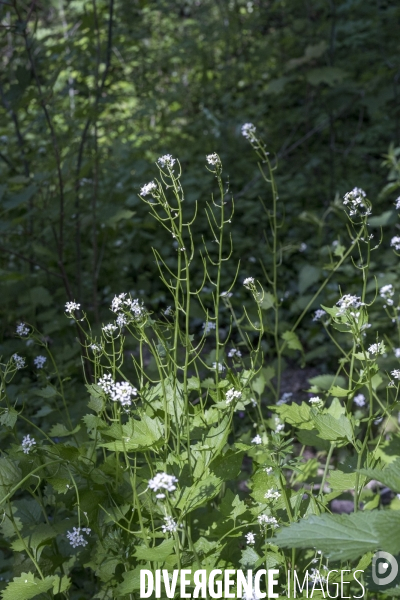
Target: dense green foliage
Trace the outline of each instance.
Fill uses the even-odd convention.
[[[0,501],[3,514],[0,542],[0,570],[5,600],[29,598],[109,599],[137,597],[139,567],[256,568],[260,566],[304,569],[316,559],[323,572],[328,558],[333,568],[366,569],[367,598],[399,596],[398,587],[388,595],[375,593],[370,573],[373,552],[380,548],[399,554],[399,437],[396,372],[400,356],[398,247],[391,242],[399,225],[395,201],[400,187],[399,4],[393,1],[222,1],[58,0],[40,3],[11,0],[0,7],[5,35],[1,39],[0,112],[0,273],[1,309]],[[146,308],[133,314],[125,307],[126,325],[115,330],[115,344],[101,326],[117,316],[109,312],[114,296],[125,292]],[[348,218],[341,197],[355,186],[366,189],[373,215]],[[138,389],[126,411],[98,381],[106,373]],[[163,502],[147,487],[149,480],[161,471],[177,476],[177,490]],[[338,314],[337,300],[346,293],[361,297],[360,315]],[[89,527],[86,547],[72,549],[65,534],[74,527]],[[180,159],[173,169],[156,170],[153,162],[167,152]],[[330,515],[337,499],[352,503],[354,515]],[[244,122],[255,122],[258,134],[249,136],[257,159],[240,131]],[[157,193],[139,196],[143,184],[157,180]],[[258,521],[260,513],[277,520],[279,531]],[[180,525],[176,532],[162,531],[169,515]],[[37,442],[24,454],[20,442],[28,434]],[[66,301],[81,304],[77,312],[62,314]],[[256,543],[247,545],[243,533],[256,532]],[[13,354],[23,355],[28,367],[21,370]],[[322,304],[327,313],[320,321],[312,318]],[[222,158],[212,165],[204,157],[215,152]],[[263,502],[269,489],[281,495]],[[241,394],[228,403],[231,388]],[[353,402],[362,393],[364,406]],[[37,354],[47,358],[42,369]]]

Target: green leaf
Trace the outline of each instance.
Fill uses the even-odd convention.
[[[55,576],[48,576],[43,580],[34,577],[33,573],[25,573],[23,572],[20,577],[14,578],[12,582],[8,584],[6,588],[2,593],[2,600],[29,600],[40,594],[44,593],[53,588],[55,581]]]
[[[9,493],[13,486],[17,484],[21,480],[22,474],[20,469],[16,463],[5,457],[0,457],[0,502],[1,504],[1,499]]]
[[[264,310],[268,310],[274,306],[274,298],[272,294],[268,292],[266,292],[263,297],[261,304],[260,302],[260,307]]]
[[[52,437],[66,437],[74,435],[76,433],[80,430],[81,426],[79,423],[72,431],[68,430],[64,424],[56,424],[50,429],[49,436]]]
[[[336,469],[330,473],[328,480],[329,486],[335,491],[337,490],[344,491],[356,488],[355,487],[356,479],[356,473],[345,473]],[[360,482],[360,486],[364,483]]]
[[[278,546],[286,548],[314,548],[321,551],[329,558],[333,560],[354,560],[368,552],[372,552],[379,548],[383,548],[394,555],[400,551],[400,511],[393,511],[389,510],[383,511],[377,510],[373,511],[359,512],[348,515],[328,515],[312,516],[297,523],[293,523],[287,527],[283,528],[276,534],[274,541]]]
[[[345,385],[345,381],[343,377],[329,374],[325,374],[323,375],[319,375],[309,379],[310,384],[314,385],[318,387],[322,390],[326,390],[326,391],[330,390],[334,382],[338,385],[343,387]]]
[[[8,200],[3,203],[3,207],[7,210],[10,210],[16,208],[22,204],[27,203],[33,196],[37,192],[37,188],[36,184],[32,184],[26,188],[22,191],[12,196]]]
[[[400,457],[394,461],[389,464],[384,470],[376,469],[360,469],[359,472],[364,475],[369,479],[373,479],[379,481],[392,490],[397,493],[400,493]]]
[[[118,585],[114,592],[115,597],[127,595],[135,591],[140,589],[140,568],[133,569],[135,570],[125,572],[122,574],[123,582]]]
[[[309,264],[305,264],[301,269],[299,275],[299,280],[298,287],[300,295],[303,295],[307,290],[311,286],[318,281],[321,272],[319,268]]]
[[[53,397],[57,395],[57,390],[53,387],[49,385],[45,388],[40,389],[36,389],[34,390],[34,394],[40,397],[45,398],[49,398]]]
[[[148,548],[144,546],[137,546],[134,554],[139,560],[152,561],[162,562],[175,551],[175,541],[172,537],[171,539],[165,540],[159,545],[155,547]]]
[[[114,451],[123,451],[142,450],[160,445],[162,441],[163,429],[161,422],[158,418],[152,418],[145,414],[139,420],[131,419],[126,424],[121,427],[118,423],[113,424],[109,429],[103,429],[102,434],[115,438],[115,442],[101,444],[99,445]]]
[[[244,452],[238,452],[231,449],[228,449],[226,453],[217,455],[215,459],[211,462],[210,467],[216,477],[220,477],[224,481],[234,480],[240,473],[243,460]]]
[[[220,491],[222,484],[222,479],[213,475],[211,475],[196,482],[190,487],[186,487],[183,491],[176,506],[185,514],[188,514],[196,508],[215,497]]]
[[[18,413],[15,409],[11,407],[10,409],[6,408],[0,417],[0,423],[5,426],[8,427],[14,427],[15,424],[17,420],[18,414]]]
[[[358,513],[350,515],[314,515],[281,529],[275,536],[273,540],[279,547],[288,548],[314,548],[321,551],[327,557],[334,560],[354,560],[366,552],[375,550],[379,545],[379,536],[374,530],[372,517],[375,513]]]
[[[295,403],[289,404],[283,404],[279,406],[269,407],[277,412],[283,421],[289,424],[302,429],[313,429],[314,425],[311,418],[312,416],[310,406],[303,402],[301,405]]]
[[[259,561],[260,557],[254,549],[250,546],[246,546],[245,550],[242,550],[242,554],[239,562],[243,570],[254,569],[255,565]]]
[[[263,392],[265,388],[265,381],[263,373],[262,372],[259,376],[252,380],[251,385],[252,389],[260,396]]]
[[[334,418],[331,414],[324,414],[318,413],[313,415],[313,420],[317,429],[318,429],[320,435],[324,440],[333,441],[344,439],[346,439],[351,442],[353,438],[353,434],[351,424],[348,418],[343,415],[341,415],[339,419]]]
[[[291,331],[287,331],[282,334],[282,339],[286,342],[289,349],[298,350],[303,353],[303,348],[301,343],[296,333]]]

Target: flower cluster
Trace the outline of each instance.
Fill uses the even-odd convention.
[[[95,353],[97,353],[101,351],[101,347],[98,344],[94,343],[90,345],[91,350]]]
[[[242,395],[241,391],[230,388],[226,393],[226,404],[228,405],[234,401],[240,399]]]
[[[78,527],[78,528],[74,527],[72,531],[67,531],[67,537],[69,540],[72,547],[75,548],[81,546],[85,547],[89,543],[83,536],[83,534],[90,534],[91,530],[90,528],[82,528]]]
[[[394,236],[391,240],[390,246],[391,245],[396,251],[400,251],[400,236]]]
[[[243,282],[243,284],[244,286],[249,288],[254,285],[254,278],[252,277],[247,277]]]
[[[177,531],[178,526],[175,520],[170,516],[165,516],[167,517],[164,517],[165,524],[162,525],[162,529],[163,533],[171,532],[172,533],[176,531]]]
[[[260,435],[258,433],[251,441],[252,444],[258,445],[262,444],[262,439]]]
[[[204,330],[204,334],[207,335],[211,331],[216,329],[216,323],[212,321],[208,321],[203,323],[202,327]]]
[[[272,467],[267,467],[265,469],[264,467],[264,471],[268,474],[266,475],[270,475],[272,473],[273,469]]]
[[[154,195],[153,194],[154,191],[157,190],[157,184],[153,181],[150,182],[142,186],[140,193],[143,196],[150,194]]]
[[[266,527],[270,526],[274,528],[278,528],[280,526],[279,525],[275,517],[266,515],[262,514],[258,516],[258,520],[260,527],[266,528]]]
[[[327,314],[325,310],[321,309],[317,309],[314,314],[313,321],[319,321],[323,316]]]
[[[396,348],[395,347],[394,352],[396,358],[400,358],[400,348]]]
[[[219,373],[223,372],[225,370],[225,366],[222,363],[218,362],[218,366],[216,362],[214,362],[212,363],[212,367],[214,370],[218,370]]]
[[[47,358],[46,357],[42,355],[39,355],[33,359],[35,360],[33,361],[36,368],[39,369],[43,368],[44,365],[47,360]]]
[[[400,196],[396,199],[395,204],[395,206],[396,210],[400,210]]]
[[[22,336],[26,336],[28,335],[30,331],[29,327],[27,327],[25,323],[21,322],[16,328],[16,331],[17,335]]]
[[[21,446],[22,446],[22,449],[25,454],[29,454],[30,450],[36,445],[36,442],[34,438],[31,438],[29,434],[23,438]]]
[[[130,318],[132,318],[135,320],[141,320],[145,315],[145,309],[142,302],[141,305],[138,299],[131,299],[127,293],[122,293],[117,296],[115,296],[111,304],[111,311],[115,313],[119,316],[126,316],[123,314],[128,313]],[[128,321],[123,322],[121,319],[120,322],[122,324],[126,324]],[[118,324],[118,318],[117,321]]]
[[[132,397],[137,395],[137,389],[132,386],[131,384],[126,381],[122,382],[115,382],[110,374],[108,373],[99,379],[98,384],[102,389],[110,398],[113,402],[118,402],[124,407],[132,405]]]
[[[214,153],[207,155],[207,157],[206,158],[208,163],[213,166],[219,166],[221,163],[221,161],[218,155],[219,154]]]
[[[102,327],[102,331],[107,335],[112,335],[113,333],[117,328],[117,326],[112,323],[110,323]]]
[[[169,154],[159,157],[157,161],[162,168],[166,167],[172,169],[176,161],[170,154]]]
[[[396,369],[398,370],[393,370],[391,373],[392,377],[395,379],[400,380],[400,370]]]
[[[392,284],[388,284],[382,287],[381,287],[379,292],[380,296],[384,299],[387,305],[392,306],[394,302],[393,301],[392,297],[394,296],[394,289]]]
[[[281,398],[277,401],[277,405],[281,405],[287,403],[293,395],[293,393],[291,392],[286,392],[282,394]]]
[[[238,350],[234,348],[233,348],[229,351],[228,356],[230,358],[241,358],[242,354],[241,354],[240,350]]]
[[[246,123],[242,125],[241,131],[243,136],[247,139],[251,139],[255,136],[256,128],[252,123]]]
[[[245,535],[247,544],[250,545],[254,545],[256,540],[255,539],[255,534],[251,532],[250,532],[246,534]]]
[[[315,396],[310,398],[309,401],[310,404],[317,407],[317,408],[321,408],[323,406],[323,402],[321,398],[319,396]]]
[[[267,492],[264,496],[265,499],[269,499],[276,500],[281,496],[280,492],[271,488]]]
[[[366,201],[366,195],[365,191],[360,188],[355,187],[353,190],[345,194],[343,201],[343,203],[349,210],[349,216],[367,216],[371,214],[371,209],[368,205]]]
[[[19,370],[25,367],[25,359],[17,354],[16,353],[12,355],[12,359],[14,363],[17,370]]]
[[[80,309],[80,304],[77,303],[73,301],[68,301],[70,302],[66,302],[65,308],[65,312],[72,316],[74,316],[71,314],[75,311]]]
[[[361,302],[361,298],[353,295],[346,294],[336,303],[340,310],[337,312],[337,316],[342,316],[348,314],[356,319],[360,313],[355,311],[361,307],[365,305],[365,303]]]
[[[359,407],[361,408],[365,406],[366,402],[364,394],[360,393],[354,397],[353,400],[354,404]]]
[[[149,488],[155,492],[159,492],[161,490],[165,490],[169,492],[172,492],[176,490],[176,484],[178,480],[175,476],[169,475],[166,473],[162,472],[156,474],[148,483]],[[162,499],[166,497],[164,492],[156,493],[156,498]]]
[[[373,355],[376,354],[384,354],[386,350],[384,343],[385,342],[377,342],[379,343],[375,343],[369,346],[368,351],[369,353]]]
[[[312,568],[310,578],[313,583],[319,580],[321,583],[325,583],[326,582],[326,578],[325,577],[321,575],[320,571],[318,569]]]

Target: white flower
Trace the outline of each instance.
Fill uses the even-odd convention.
[[[260,435],[258,433],[251,441],[252,444],[258,445],[262,444],[262,439]]]
[[[202,327],[204,330],[204,334],[206,335],[211,331],[216,329],[216,323],[212,321],[208,321],[203,323]]]
[[[322,576],[319,570],[314,568],[312,568],[310,578],[312,582],[314,582],[318,580],[322,583],[326,582],[326,578]]]
[[[267,492],[264,496],[265,499],[271,499],[275,500],[279,498],[281,495],[278,490],[275,490],[271,488]]]
[[[29,327],[27,327],[25,323],[21,322],[16,328],[16,331],[17,335],[23,336],[27,336],[28,335],[30,331]]]
[[[165,516],[167,517],[164,517],[165,524],[163,525],[162,526],[163,533],[172,532],[173,532],[177,531],[178,527],[178,526],[175,520],[170,516]]]
[[[321,398],[318,396],[316,396],[309,399],[309,403],[318,407],[322,407],[323,406],[323,402]]]
[[[255,534],[251,532],[245,534],[247,544],[250,545],[254,545],[255,543]]]
[[[395,347],[394,352],[396,358],[400,358],[400,348],[396,348]]]
[[[119,314],[116,320],[116,323],[119,328],[121,328],[128,324],[128,321],[126,316],[122,314]]]
[[[225,367],[222,363],[218,363],[218,367],[216,362],[213,362],[212,364],[212,368],[215,370],[219,369],[218,370],[218,372],[222,373],[225,369]]]
[[[321,309],[317,309],[314,314],[313,321],[318,321],[326,314],[327,314],[325,310]]]
[[[19,370],[25,367],[25,359],[17,354],[16,353],[12,355],[12,360],[14,361],[16,369]]]
[[[72,317],[72,313],[76,310],[79,310],[81,305],[73,301],[70,302],[66,302],[65,308],[65,312],[71,315]]]
[[[25,454],[29,454],[30,450],[36,445],[36,442],[34,438],[31,438],[29,434],[23,438],[21,446],[22,446],[22,449]]]
[[[278,423],[276,426],[276,432],[278,433],[282,431],[285,427],[284,423]]]
[[[256,127],[251,123],[244,123],[241,129],[242,134],[246,139],[250,139],[254,137],[256,131]]]
[[[122,293],[117,296],[114,297],[111,304],[111,311],[115,313],[118,313],[124,310],[124,306],[125,306],[130,303],[130,302],[131,301],[126,299],[127,294],[126,293]]]
[[[399,251],[400,249],[400,236],[395,236],[391,239],[391,243],[390,245],[397,251]]]
[[[395,203],[395,207],[397,211],[398,210],[400,209],[400,196],[396,199]]]
[[[268,474],[266,475],[270,475],[272,473],[273,469],[272,467],[267,467],[265,469],[264,467],[264,471]]]
[[[234,348],[233,348],[229,351],[228,356],[230,358],[235,358],[235,357],[239,358],[242,356],[241,351]]]
[[[287,403],[292,396],[294,394],[290,392],[285,392],[285,394],[284,392],[279,400],[278,399],[277,405],[281,405]]]
[[[151,181],[143,186],[140,191],[140,194],[143,196],[147,196],[145,195],[152,194],[157,188],[157,184],[153,181]]]
[[[384,354],[386,349],[385,350],[385,346],[383,342],[379,342],[369,346],[368,351],[369,353],[373,355],[376,354]]]
[[[361,301],[360,297],[354,296],[355,295],[346,294],[336,303],[339,307],[339,311],[337,312],[337,316],[345,315],[348,310],[349,314],[353,317],[358,317],[359,313],[356,313],[353,311],[365,305],[365,303]]]
[[[364,394],[360,393],[353,398],[353,402],[359,407],[364,407],[366,403],[365,397]]]
[[[300,252],[304,252],[307,248],[307,244],[303,242],[300,245],[299,250]]]
[[[394,295],[394,289],[392,284],[387,284],[380,289],[380,295],[385,301],[387,305],[392,306],[394,302],[393,302],[392,298]]]
[[[173,307],[169,306],[164,310],[164,315],[166,316],[170,316],[172,313],[172,308]]]
[[[78,527],[78,528],[74,527],[72,531],[67,531],[67,537],[69,540],[72,547],[75,548],[79,546],[85,547],[89,542],[83,537],[83,534],[90,534],[91,530],[90,528],[82,528]]]
[[[98,384],[103,390],[110,398],[113,402],[118,402],[124,407],[132,405],[132,397],[137,395],[137,389],[130,384],[130,383],[126,381],[122,382],[115,382],[109,372],[99,379]]]
[[[160,157],[157,161],[162,168],[166,167],[172,169],[173,165],[177,161],[169,154]]]
[[[254,278],[252,277],[247,277],[243,282],[243,284],[244,286],[249,288],[250,286],[254,285]]]
[[[215,153],[213,153],[208,155],[207,154],[206,160],[207,158],[207,161],[210,165],[215,166],[220,165],[221,163],[219,156]]]
[[[112,335],[112,334],[116,329],[117,331],[117,326],[111,323],[102,327],[102,331],[107,335]]]
[[[97,344],[94,343],[90,345],[91,350],[95,353],[99,352],[101,351],[101,347]]]
[[[38,355],[39,356],[35,357],[33,362],[37,369],[39,369],[43,368],[44,365],[47,360],[46,356]]]
[[[343,203],[349,210],[349,215],[352,216],[360,215],[361,216],[367,216],[371,214],[371,209],[365,201],[366,197],[365,191],[360,188],[355,187],[353,190],[345,194],[343,201]]]
[[[262,514],[258,516],[258,520],[260,527],[265,528],[269,525],[274,528],[278,528],[280,526],[279,525],[275,517]]]
[[[242,600],[260,600],[260,599],[257,595],[253,589],[250,590],[252,591],[246,591],[242,597]]]
[[[169,492],[172,492],[176,490],[176,484],[178,480],[175,476],[169,475],[163,472],[156,474],[148,483],[149,488],[155,492],[159,492],[161,490],[165,490]],[[156,498],[162,499],[165,498],[165,493],[161,492],[161,493],[156,494]]]
[[[225,291],[220,294],[220,297],[225,298],[231,298],[233,294],[232,292]]]
[[[392,377],[395,379],[396,379],[400,380],[400,370],[393,370],[391,373]]]
[[[235,400],[239,400],[241,398],[242,394],[239,390],[235,390],[233,387],[226,392],[226,403],[227,405],[231,403],[231,402]]]

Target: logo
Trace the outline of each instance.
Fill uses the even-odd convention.
[[[398,574],[399,567],[396,559],[391,553],[380,551],[373,556],[372,565],[372,579],[375,584],[381,586],[386,586],[394,581]]]

